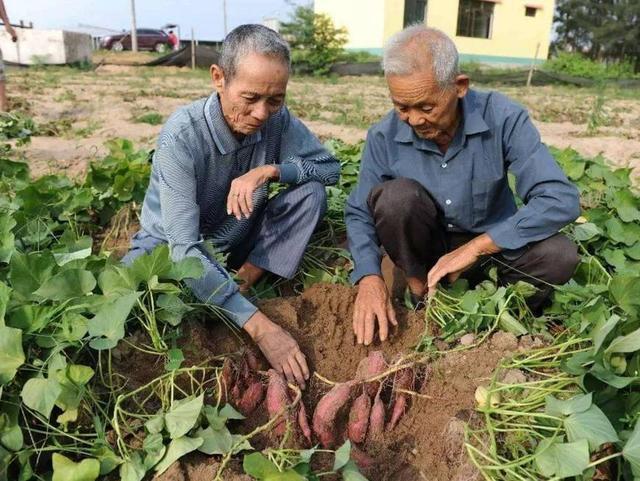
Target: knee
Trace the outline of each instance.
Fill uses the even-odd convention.
[[[420,183],[415,180],[406,178],[397,178],[392,180],[386,181],[372,188],[369,194],[368,203],[370,209],[374,216],[389,214],[396,216],[409,213],[424,208],[426,203],[434,206],[433,201],[427,191]]]
[[[315,213],[319,213],[322,217],[327,209],[327,195],[325,187],[322,183],[315,181],[310,181],[298,186],[296,189],[300,195],[301,201],[304,204],[305,210]]]
[[[564,284],[572,277],[580,261],[577,245],[564,235],[557,234],[540,243],[540,255],[543,260],[548,276],[547,282],[554,284]]]

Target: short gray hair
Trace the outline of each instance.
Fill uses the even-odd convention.
[[[231,81],[236,75],[238,65],[241,59],[252,53],[256,53],[280,59],[290,69],[291,57],[289,44],[275,31],[265,26],[257,24],[245,24],[237,27],[230,32],[224,39],[218,64],[222,68],[226,81]]]
[[[457,49],[453,41],[444,33],[440,30],[428,27],[422,24],[417,24],[408,27],[390,37],[385,44],[382,63],[382,67],[386,75],[408,75],[423,69],[432,68],[436,80],[441,87],[451,86],[459,72],[459,58]]]

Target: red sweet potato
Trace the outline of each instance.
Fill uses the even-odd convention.
[[[230,398],[230,394],[234,384],[234,367],[231,358],[226,357],[223,362],[222,368],[220,372],[220,376],[219,378],[220,382],[221,396],[221,404],[226,404]]]
[[[309,424],[306,411],[304,404],[301,399],[299,403],[298,415],[297,418],[298,424],[303,435],[310,445],[312,442],[312,433]]]
[[[387,367],[387,365],[382,351],[373,351],[365,358],[361,360],[358,366],[356,374],[356,380],[362,380],[374,377],[384,372]],[[365,388],[370,398],[375,396],[380,384],[380,381],[373,381],[365,384]]]
[[[254,376],[253,379],[249,384],[246,390],[242,394],[240,399],[237,404],[237,408],[242,414],[246,416],[253,412],[264,399],[264,386],[262,382]]]
[[[384,430],[385,422],[385,409],[384,404],[380,396],[380,390],[376,395],[372,406],[369,418],[369,435],[374,438],[382,434]]]
[[[357,397],[352,406],[349,413],[348,430],[348,436],[351,441],[355,443],[360,443],[364,441],[368,427],[371,408],[371,400],[367,393],[364,390],[361,395]]]
[[[353,382],[335,384],[332,389],[320,399],[316,407],[313,417],[313,431],[319,439],[321,444],[325,448],[332,448],[336,445],[335,423],[338,412],[347,404],[351,397]]]
[[[266,396],[267,409],[270,420],[278,414],[286,407],[290,404],[291,401],[287,393],[287,385],[282,375],[271,368],[268,372],[269,381]],[[273,432],[278,436],[283,435],[286,431],[287,413],[274,427]]]
[[[375,459],[362,450],[356,446],[352,445],[350,454],[352,459],[354,460],[356,464],[361,470],[365,470],[374,467],[376,463]]]
[[[243,358],[250,371],[256,371],[260,370],[260,363],[255,353],[251,349],[246,349],[243,354]]]
[[[398,391],[401,390],[413,390],[414,386],[415,374],[412,368],[406,368],[396,372],[394,379],[393,392],[393,400],[391,406],[391,417],[387,429],[392,430],[396,427],[401,418],[404,414],[408,406],[408,394]]]

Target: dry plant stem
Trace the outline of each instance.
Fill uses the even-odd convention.
[[[251,432],[243,436],[236,441],[228,452],[221,461],[215,476],[214,481],[223,481],[222,475],[235,450],[246,441],[250,440],[251,438],[260,433],[268,430],[274,426],[285,414],[289,410],[296,407],[301,400],[301,390],[296,385],[288,384],[289,388],[296,393],[295,399],[293,400],[291,404],[285,406],[271,419],[263,425],[258,427]]]

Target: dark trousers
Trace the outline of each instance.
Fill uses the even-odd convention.
[[[480,234],[461,232],[447,232],[442,217],[429,193],[414,179],[398,178],[380,184],[372,189],[368,198],[368,205],[374,219],[377,235],[382,245],[392,261],[407,276],[426,280],[427,273],[443,255],[461,246]],[[576,245],[564,235],[556,234],[544,240],[532,243],[516,251],[506,251],[494,255],[489,259],[482,259],[462,275],[473,283],[479,281],[485,263],[493,261],[497,266],[499,283],[508,284],[523,280],[538,288],[538,292],[527,301],[533,312],[539,312],[553,291],[553,285],[563,284],[571,278],[579,261]]]

